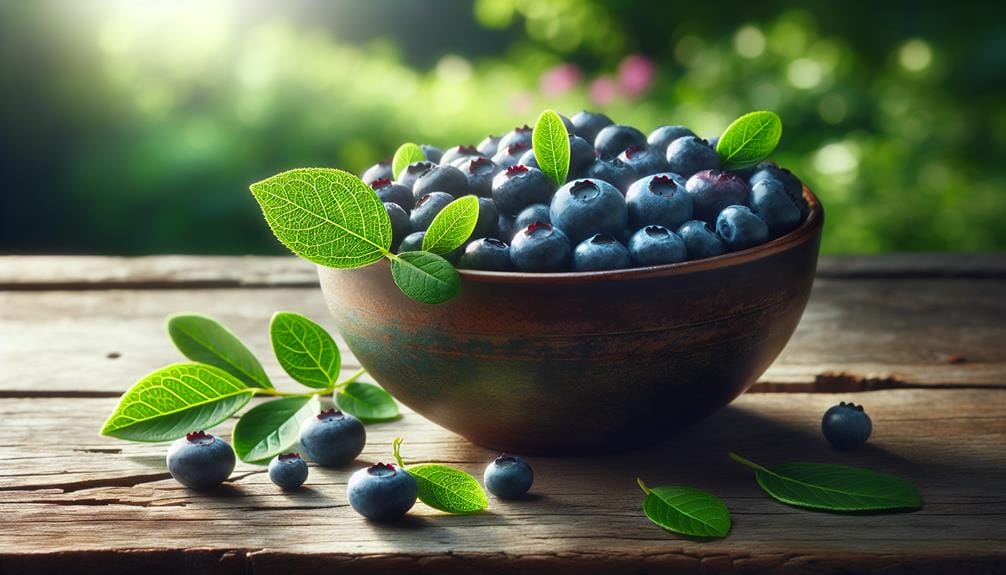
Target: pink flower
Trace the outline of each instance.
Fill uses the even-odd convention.
[[[572,64],[567,63],[558,65],[543,72],[539,81],[539,87],[542,94],[550,97],[559,96],[569,91],[578,86],[582,78],[582,74],[578,67]]]
[[[655,65],[649,58],[637,54],[626,57],[619,65],[618,74],[619,87],[624,94],[630,98],[638,97],[647,91],[653,84],[655,73]]]
[[[588,94],[593,104],[600,106],[607,105],[613,101],[617,95],[617,87],[614,80],[609,75],[602,75],[594,79],[591,83],[588,89]]]
[[[533,107],[534,101],[532,94],[527,91],[521,91],[512,94],[510,98],[510,108],[512,113],[517,116],[521,116],[530,113]]]

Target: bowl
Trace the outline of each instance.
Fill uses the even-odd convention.
[[[824,216],[821,205],[810,190],[803,189],[811,212],[798,229],[755,248],[697,261],[614,271],[550,274],[461,271],[461,294],[443,305],[425,305],[407,298],[392,281],[386,261],[355,271],[319,268],[320,286],[340,332],[363,367],[389,392],[416,412],[475,443],[498,450],[528,454],[564,454],[625,449],[660,440],[730,402],[754,383],[776,358],[796,328],[809,297],[815,273]]]

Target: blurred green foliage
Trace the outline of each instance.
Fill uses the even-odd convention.
[[[717,135],[734,117],[753,109],[775,109],[784,120],[784,136],[776,158],[806,180],[822,198],[829,216],[824,247],[827,252],[871,252],[893,250],[992,250],[1006,248],[1006,104],[1006,9],[999,3],[954,4],[907,2],[874,3],[784,2],[769,10],[763,3],[730,1],[721,4],[584,0],[368,1],[226,1],[39,0],[0,3],[0,160],[4,169],[0,248],[3,252],[188,253],[281,253],[246,189],[249,183],[289,168],[324,164],[359,172],[408,140],[444,146],[473,142],[533,120],[545,106],[569,113],[592,108],[647,130],[664,123],[682,123],[707,136]]]

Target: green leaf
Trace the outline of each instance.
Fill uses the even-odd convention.
[[[308,387],[324,389],[334,384],[340,375],[341,359],[339,348],[329,333],[322,327],[305,316],[291,312],[276,312],[272,318],[270,326],[271,341],[276,356],[283,369],[295,380]]]
[[[551,110],[546,110],[539,117],[533,130],[532,139],[534,154],[541,171],[552,178],[558,186],[564,183],[568,174],[570,159],[570,148],[569,135],[561,118],[557,113]]]
[[[438,255],[424,251],[404,252],[391,259],[391,271],[394,281],[407,296],[422,303],[435,304],[446,302],[456,296],[460,288],[460,276],[451,263]]]
[[[390,394],[381,388],[371,384],[359,382],[351,382],[334,396],[339,409],[366,421],[381,421],[393,419],[399,417],[399,410],[397,404]]]
[[[441,255],[448,254],[462,245],[470,238],[478,221],[479,209],[478,198],[472,194],[454,200],[447,205],[436,216],[427,230],[422,242],[422,250]]]
[[[752,166],[769,157],[779,143],[782,133],[782,123],[779,115],[769,111],[756,111],[744,115],[732,122],[722,134],[716,148],[721,160],[722,169],[734,170]]]
[[[298,256],[323,266],[338,268],[358,268],[374,263],[388,253],[392,236],[390,220],[384,207],[376,192],[354,175],[339,170],[323,168],[305,168],[288,171],[251,185],[250,189],[258,202],[271,229],[278,239]]]
[[[655,524],[669,531],[689,536],[700,537],[721,538],[727,535],[731,526],[731,517],[728,509],[721,499],[708,492],[686,486],[664,486],[648,488],[640,479],[636,479],[646,495],[643,502],[644,513]]]
[[[194,361],[215,366],[238,378],[248,386],[269,389],[273,387],[260,363],[248,348],[239,340],[235,334],[211,317],[193,313],[181,313],[168,316],[166,326],[170,338],[185,357]]]
[[[393,157],[392,166],[392,173],[397,180],[401,173],[409,164],[419,161],[423,161],[427,159],[425,152],[417,144],[409,142],[401,145],[396,151]]]
[[[884,511],[922,508],[922,499],[916,487],[906,480],[893,475],[842,465],[798,462],[785,464],[769,469],[731,453],[731,459],[754,469],[757,481],[763,490],[778,501],[799,507],[838,512]]]
[[[475,478],[460,470],[437,464],[422,464],[408,467],[407,471],[416,479],[418,488],[418,498],[430,507],[450,513],[461,514],[475,513],[488,508],[488,499],[481,486]]]
[[[197,364],[174,364],[160,369],[144,377],[123,394],[116,408],[101,430],[101,434],[126,440],[154,442],[177,439],[190,432],[209,429],[225,420],[243,407],[253,395],[253,390],[228,373],[211,365]]]
[[[287,451],[298,442],[301,425],[308,419],[321,411],[321,402],[315,394],[309,397],[287,397],[260,404],[243,414],[234,427],[232,439],[235,452],[242,461],[253,463],[266,463],[275,456]]]

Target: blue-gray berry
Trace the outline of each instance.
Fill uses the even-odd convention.
[[[334,409],[330,409],[319,414],[305,425],[301,431],[300,440],[301,451],[310,459],[322,466],[329,467],[345,465],[357,457],[362,451],[366,442],[366,432],[361,422],[355,417]]]
[[[415,504],[418,488],[416,481],[408,472],[393,465],[378,463],[367,468],[359,470],[351,476],[347,486],[347,498],[353,509],[366,518],[377,521],[385,521],[401,517]]]
[[[289,453],[285,454],[280,454],[271,461],[268,467],[268,471],[270,479],[274,484],[285,490],[291,490],[299,488],[306,480],[309,472],[307,464],[298,453]]]
[[[500,498],[507,499],[519,498],[529,490],[533,482],[533,472],[529,464],[520,457],[502,454],[487,466],[484,475],[484,483],[489,492]]]
[[[168,451],[166,459],[169,471],[173,478],[186,487],[198,490],[205,490],[217,486],[228,478],[234,469],[236,461],[234,451],[228,443],[219,438],[201,431],[197,431],[186,435],[172,443]]]

